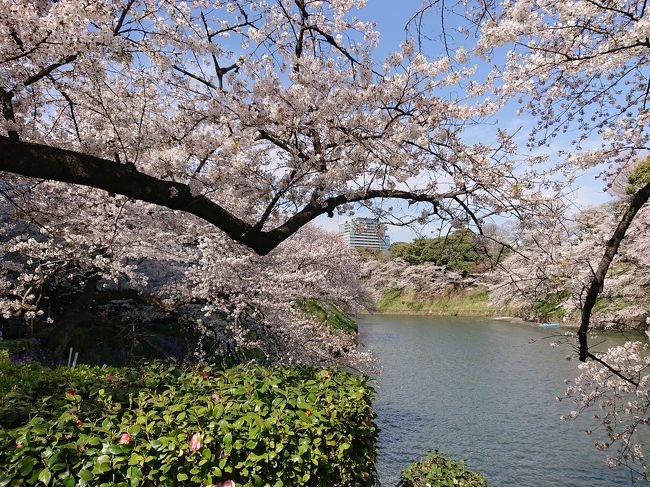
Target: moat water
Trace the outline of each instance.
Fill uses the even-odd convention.
[[[577,375],[577,360],[566,361],[570,349],[550,347],[550,336],[559,330],[542,329],[530,324],[481,318],[463,318],[379,315],[367,315],[360,319],[360,341],[374,352],[382,369],[375,385],[378,395],[375,405],[381,430],[378,468],[383,486],[394,486],[403,467],[429,450],[438,450],[454,457],[466,459],[470,468],[482,472],[494,486],[576,486],[583,487],[630,485],[631,472],[624,468],[609,469],[605,462],[606,454],[593,448],[598,435],[589,437],[585,431],[596,426],[589,413],[566,423],[559,418],[576,407],[569,401],[558,402],[554,396],[562,396],[566,386],[564,381]],[[608,337],[608,344],[623,343],[624,337]]]

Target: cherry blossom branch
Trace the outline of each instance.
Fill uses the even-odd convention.
[[[607,273],[611,263],[617,253],[621,243],[624,238],[627,231],[641,207],[650,199],[650,184],[649,182],[633,195],[626,210],[620,219],[617,227],[614,233],[607,243],[605,248],[605,252],[587,287],[587,289],[582,307],[581,324],[578,332],[579,350],[579,359],[584,362],[589,358],[593,358],[593,355],[589,353],[587,335],[589,328],[592,311],[604,282]],[[627,378],[628,381],[632,383],[631,379]]]
[[[0,65],[21,59],[30,55],[38,50],[41,46],[47,42],[48,36],[45,37],[41,40],[35,43],[33,47],[25,51],[19,38],[15,37],[15,32],[11,32],[17,45],[24,50],[20,53],[13,56],[6,57],[0,60]]]
[[[175,65],[172,68],[203,84],[208,87],[218,91],[220,88],[215,85],[211,82],[202,77],[196,75],[190,72],[179,66]]]
[[[60,67],[72,62],[77,59],[78,56],[76,54],[72,54],[67,56],[60,61],[52,64],[42,69],[38,72],[24,80],[22,84],[24,86],[29,86],[35,83],[44,78],[54,71]]]
[[[619,371],[603,360],[599,357],[590,352],[586,352],[586,357],[592,360],[597,362],[607,369],[615,375],[620,378],[636,387],[639,387],[639,381],[630,378],[624,375]]]
[[[203,195],[194,193],[188,184],[159,179],[141,172],[132,164],[119,164],[114,161],[72,151],[34,143],[15,141],[8,137],[0,137],[0,170],[25,176],[87,186],[192,214],[210,223],[226,233],[233,240],[247,246],[261,255],[266,255],[277,246],[315,218],[323,214],[332,215],[337,206],[379,198],[403,199],[412,202],[428,202],[437,207],[440,201],[470,194],[479,188],[470,188],[433,195],[393,189],[368,189],[348,194],[342,194],[324,199],[315,198],[282,224],[270,231],[263,231],[259,225],[252,225],[239,218]]]
[[[118,164],[114,161],[72,151],[39,144],[13,141],[6,137],[0,137],[0,170],[26,176],[88,186],[119,194],[140,200],[191,213],[217,226],[235,240],[245,244],[245,235],[250,226],[204,196],[192,194],[188,185],[159,179],[140,172],[131,164]]]
[[[116,36],[119,34],[128,13],[131,8],[135,2],[135,0],[129,0],[127,4],[122,11],[118,20],[113,30],[113,35]]]

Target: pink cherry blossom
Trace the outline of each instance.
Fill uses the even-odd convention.
[[[277,2],[249,0],[230,13],[228,4],[216,2],[209,10],[181,2],[176,10],[161,2],[94,2],[92,8],[81,9],[76,1],[40,2],[14,0],[0,14],[0,32],[16,33],[0,44],[1,93],[7,93],[0,119],[0,169],[9,173],[2,214],[16,214],[9,201],[21,199],[21,210],[11,223],[17,230],[31,224],[38,236],[20,235],[0,244],[1,254],[22,256],[0,270],[0,313],[29,320],[46,312],[43,296],[52,280],[65,279],[79,288],[116,286],[128,280],[128,287],[150,295],[166,310],[203,302],[203,309],[191,309],[186,317],[202,338],[195,352],[197,361],[209,362],[212,355],[255,347],[271,360],[324,366],[336,363],[362,369],[372,364],[370,354],[358,349],[354,336],[335,332],[296,305],[307,296],[354,310],[363,295],[357,279],[357,255],[338,237],[304,224],[320,216],[353,212],[357,203],[396,199],[418,225],[442,218],[452,223],[501,215],[509,208],[534,206],[547,200],[537,190],[536,168],[513,172],[513,142],[504,131],[492,144],[488,136],[477,140],[469,131],[499,108],[499,103],[472,93],[455,100],[446,93],[491,83],[473,83],[472,69],[455,70],[452,58],[419,52],[411,41],[380,60],[374,52],[380,38],[372,21],[353,20],[364,1],[311,2],[306,10],[289,1],[286,15],[279,12]],[[64,168],[74,152],[76,185],[47,168]],[[155,198],[146,194],[138,180],[155,182]],[[173,269],[174,281],[160,282],[160,268]],[[258,325],[268,339],[253,340],[250,328]],[[305,25],[313,29],[299,40],[293,32]],[[219,351],[209,342],[216,338],[224,341]],[[5,154],[30,153],[20,161]],[[101,276],[99,283],[85,279],[88,275]],[[465,60],[464,50],[458,48],[456,58]],[[87,167],[89,155],[99,166]],[[147,320],[150,312],[133,311]],[[32,185],[31,176],[46,181]],[[239,26],[237,16],[250,19]]]
[[[189,448],[192,452],[196,451],[200,449],[202,445],[201,440],[201,434],[197,433],[194,433],[191,437],[189,441]]]
[[[530,282],[544,274],[540,291],[552,290],[563,273],[570,274],[569,298],[576,302],[602,238],[568,249],[562,228],[567,210],[563,197],[576,177],[605,163],[608,180],[619,178],[650,145],[650,109],[648,105],[648,14],[642,1],[596,2],[591,0],[475,2],[433,2],[429,5],[452,9],[460,31],[477,33],[476,44],[453,38],[452,48],[422,52],[412,38],[395,51],[378,57],[379,31],[357,11],[365,1],[299,2],[176,2],[96,0],[92,2],[0,0],[0,99],[0,169],[3,179],[0,285],[0,316],[51,323],[46,298],[54,283],[90,292],[123,285],[152,297],[159,308],[129,311],[134,321],[188,306],[183,318],[200,336],[194,357],[205,364],[215,356],[254,348],[278,363],[367,366],[372,362],[350,335],[333,332],[326,324],[300,309],[306,296],[352,309],[362,300],[357,256],[340,238],[305,224],[319,217],[353,213],[363,203],[379,216],[441,227],[474,226],[515,213],[545,255],[512,261],[513,281]],[[567,393],[578,401],[575,412],[593,404],[594,391],[606,388],[605,415],[623,428],[612,448],[623,444],[613,464],[627,456],[643,463],[642,447],[631,446],[633,417],[648,409],[648,376],[638,344],[608,351],[603,357],[639,379],[638,396],[628,401],[626,385],[607,381],[599,367],[585,369],[578,388]],[[500,120],[499,110],[515,101],[528,118]],[[487,74],[473,66],[477,54],[495,68]],[[551,147],[569,134],[568,147],[559,153]],[[523,144],[506,128],[523,126]],[[632,405],[619,409],[621,397]]]

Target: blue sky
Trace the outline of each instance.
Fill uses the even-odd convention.
[[[368,0],[366,8],[359,12],[357,16],[364,20],[374,20],[377,25],[376,30],[382,35],[375,59],[383,59],[390,53],[399,49],[400,44],[406,39],[405,25],[414,12],[423,4],[420,0]],[[467,137],[476,137],[489,142],[496,127],[500,126],[512,131],[521,127],[522,140],[526,138],[527,128],[534,126],[531,117],[516,114],[517,105],[513,102],[502,109],[496,117],[483,127],[473,128]],[[575,181],[575,191],[570,198],[577,208],[596,205],[606,202],[612,198],[603,190],[604,184],[595,178],[601,169],[592,169],[584,174]],[[424,30],[429,34],[432,40],[424,44],[423,50],[428,56],[435,57],[442,54],[442,44],[438,42],[441,22],[440,16],[434,11],[429,11]],[[388,231],[392,241],[410,241],[419,234],[408,228],[389,226]],[[333,218],[321,217],[316,220],[317,225],[329,231],[337,231],[339,223],[344,222],[348,217],[335,215]],[[556,139],[552,147],[545,149],[551,157],[556,157],[559,150],[570,148],[570,132],[565,138]],[[439,229],[435,226],[418,230],[424,235],[437,235]],[[457,26],[452,18],[447,17],[446,28],[448,33],[454,33]],[[458,34],[451,42],[451,49],[459,47],[466,41]],[[364,216],[369,213],[361,209],[356,215]],[[472,44],[463,45],[471,52]]]

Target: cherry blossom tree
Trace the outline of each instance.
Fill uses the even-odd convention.
[[[535,116],[536,124],[529,137],[529,147],[550,146],[553,139],[566,133],[573,136],[571,148],[564,151],[556,169],[570,179],[583,170],[608,163],[604,178],[612,184],[629,173],[629,169],[648,148],[650,136],[648,102],[649,88],[650,22],[646,13],[646,2],[638,0],[608,1],[574,0],[559,2],[540,0],[514,0],[501,3],[490,1],[470,6],[468,16],[481,32],[475,53],[489,57],[499,48],[507,47],[505,65],[494,70],[492,76],[499,81],[493,89],[503,99],[519,98],[520,112]],[[602,450],[619,445],[610,461],[612,465],[631,462],[641,465],[640,475],[647,477],[648,472],[641,445],[634,447],[631,438],[637,427],[648,424],[648,371],[647,354],[639,342],[601,354],[591,351],[587,340],[592,310],[604,284],[608,270],[633,222],[650,197],[650,180],[641,180],[623,206],[614,230],[603,246],[605,252],[596,267],[591,267],[587,279],[580,282],[581,325],[578,334],[579,359],[593,361],[585,366],[576,386],[567,392],[584,408],[598,402],[606,413],[599,416],[608,432],[608,442],[599,443]],[[548,259],[553,257],[552,246],[547,252]]]
[[[531,155],[546,157],[546,163],[556,175],[570,181],[588,169],[601,167],[604,182],[610,187],[629,187],[627,177],[637,162],[647,156],[650,136],[648,102],[650,91],[650,23],[644,0],[569,0],[560,2],[547,0],[496,0],[451,2],[426,1],[410,20],[408,28],[423,49],[439,33],[448,52],[464,42],[470,42],[470,51],[478,60],[493,65],[484,81],[497,103],[507,106],[514,100],[519,104],[518,113],[532,118],[534,125],[528,132],[527,144]],[[610,439],[598,445],[603,450],[619,444],[610,464],[641,463],[641,475],[648,475],[640,444],[633,448],[632,436],[638,426],[647,425],[648,399],[647,353],[639,343],[601,354],[591,351],[587,338],[591,325],[591,314],[608,272],[628,231],[643,231],[644,209],[650,196],[650,180],[638,177],[636,187],[621,203],[609,206],[612,210],[603,223],[612,232],[598,243],[592,237],[581,243],[570,240],[580,234],[577,226],[565,220],[570,213],[563,201],[546,206],[523,225],[527,229],[528,246],[509,260],[508,288],[539,297],[568,286],[574,291],[582,311],[577,351],[582,362],[590,359],[569,395],[584,407],[599,402],[606,412],[600,416]],[[550,157],[550,149],[563,146],[557,157]],[[616,425],[626,424],[623,432]],[[459,38],[456,29],[466,35]],[[620,408],[630,398],[630,405]]]
[[[365,368],[370,364],[368,355],[357,349],[354,334],[338,330],[302,310],[301,303],[308,298],[338,305],[349,311],[356,309],[362,298],[362,291],[356,279],[357,269],[356,253],[337,236],[307,225],[266,256],[258,256],[197,217],[184,217],[168,209],[118,196],[110,198],[97,189],[80,192],[66,184],[45,182],[25,193],[8,192],[13,208],[6,202],[2,207],[2,215],[11,215],[1,229],[0,248],[3,258],[0,264],[0,308],[4,317],[53,323],[57,330],[49,347],[52,357],[67,351],[68,328],[76,326],[76,320],[59,320],[61,314],[50,308],[61,288],[70,289],[74,294],[94,296],[96,291],[136,291],[144,305],[130,311],[132,320],[140,324],[172,312],[199,340],[195,358],[203,363],[230,356],[236,358],[253,356],[270,363],[336,364]],[[48,205],[50,196],[56,193],[68,201],[70,207]]]
[[[321,297],[338,302],[357,297],[350,274],[354,266],[338,242],[309,229],[297,234],[315,217],[353,210],[354,203],[380,204],[387,199],[405,200],[414,218],[480,222],[489,216],[530,207],[557,185],[520,168],[506,156],[513,150],[509,138],[468,143],[464,131],[498,108],[477,86],[462,99],[450,98],[447,90],[473,75],[473,68],[455,69],[447,55],[426,57],[407,42],[383,61],[373,57],[379,34],[355,15],[363,1],[245,0],[228,2],[148,0],[91,1],[0,0],[0,105],[0,167],[8,226],[3,229],[3,315],[30,319],[43,314],[43,290],[68,279],[81,287],[126,282],[154,297],[163,308],[198,299],[209,316],[229,315],[229,337],[240,344],[254,335],[268,337],[266,353],[302,361],[305,346],[328,357],[346,355],[352,345],[301,314],[295,305],[303,297]],[[151,266],[167,268],[164,281],[150,279]],[[206,321],[197,316],[202,333],[210,334]]]
[[[499,8],[495,4],[483,5],[475,11],[474,18],[483,31],[476,50],[484,54],[498,46],[513,44],[515,48],[509,49],[498,92],[505,97],[528,95],[521,99],[522,109],[537,117],[537,124],[530,134],[530,144],[544,145],[559,134],[571,131],[576,134],[571,152],[567,152],[559,167],[571,177],[576,171],[609,162],[608,176],[611,185],[637,159],[640,151],[648,150],[649,137],[648,122],[650,115],[647,104],[650,91],[650,74],[648,70],[650,51],[650,23],[645,15],[646,2],[635,0],[619,2],[598,2],[579,0],[559,3],[553,2],[508,1]],[[585,360],[589,354],[586,339],[591,311],[610,264],[634,217],[650,197],[650,181],[646,181],[632,196],[616,230],[607,244],[605,254],[586,290],[580,332],[580,359]],[[594,137],[601,140],[600,147],[582,151],[584,143]]]
[[[513,162],[503,157],[512,149],[508,141],[467,143],[462,131],[497,108],[491,100],[475,98],[480,88],[461,100],[448,98],[445,89],[472,75],[472,68],[454,70],[447,55],[428,60],[408,42],[382,63],[372,57],[379,35],[353,14],[363,1],[287,1],[179,2],[145,0],[72,2],[5,1],[1,4],[0,97],[3,109],[0,170],[22,176],[92,187],[198,216],[258,253],[264,255],[316,216],[350,209],[352,203],[390,198],[429,204],[423,215],[450,220],[481,219],[539,198],[539,190],[549,182],[528,182],[524,171],[514,177]],[[10,177],[10,185],[24,180]]]
[[[521,224],[516,231],[516,248],[500,264],[492,276],[491,299],[500,307],[519,308],[524,315],[534,314],[531,302],[553,301],[558,307],[553,313],[558,319],[578,323],[585,293],[585,285],[589,283],[602,255],[603,249],[626,209],[627,199],[621,198],[596,207],[586,208],[573,214],[566,208],[551,207],[546,215],[539,215],[525,226]],[[597,329],[617,330],[632,327],[644,329],[648,301],[643,290],[647,283],[646,273],[650,265],[650,258],[645,251],[650,234],[650,209],[646,205],[636,216],[611,265],[599,294],[601,301],[598,313],[593,317],[592,326]],[[557,219],[558,212],[564,216],[561,221]],[[602,306],[611,302],[612,308]]]

